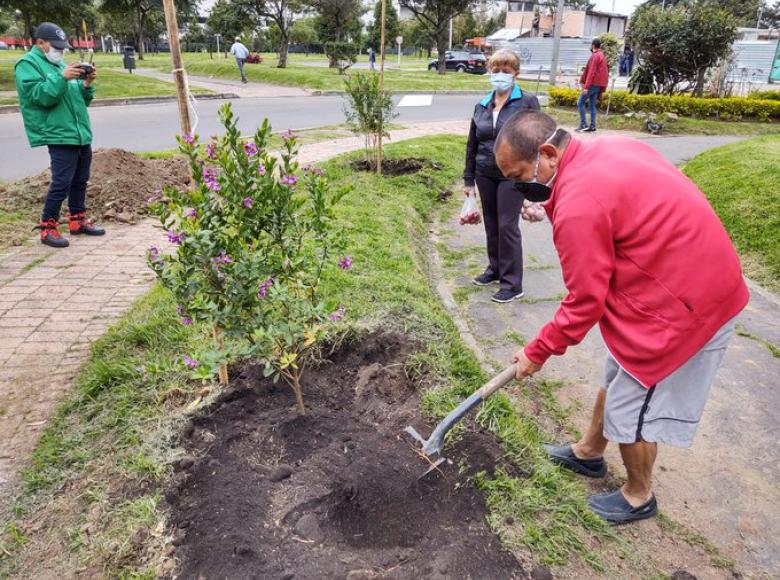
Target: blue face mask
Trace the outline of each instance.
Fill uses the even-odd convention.
[[[500,93],[508,92],[514,86],[514,75],[507,73],[500,72],[496,73],[491,73],[490,78],[491,84],[496,91]]]

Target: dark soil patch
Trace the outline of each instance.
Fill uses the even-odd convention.
[[[525,577],[518,561],[500,546],[487,524],[483,495],[464,481],[479,469],[489,472],[502,462],[501,449],[490,434],[468,431],[449,454],[455,462],[439,474],[419,479],[426,466],[401,435],[401,428],[410,423],[427,432],[417,419],[419,398],[405,373],[404,362],[413,349],[408,340],[394,335],[373,334],[334,353],[326,364],[308,372],[304,386],[309,414],[297,417],[289,388],[264,380],[259,368],[246,367],[236,376],[230,389],[183,432],[183,443],[189,455],[180,461],[172,486],[167,492],[181,578],[348,579],[391,578],[395,579],[448,578],[504,579]],[[458,470],[462,458],[472,463],[470,469]]]
[[[189,183],[189,170],[186,160],[180,157],[165,159],[143,159],[130,152],[120,149],[96,149],[93,154],[90,180],[87,191],[87,205],[92,216],[104,220],[111,220],[133,224],[146,215],[148,199],[165,186],[187,187]],[[0,186],[0,208],[15,210],[26,207],[42,208],[51,179],[48,168],[40,174]]]
[[[401,159],[388,159],[382,161],[382,175],[387,176],[397,176],[417,173],[427,166],[431,166],[435,169],[441,169],[438,165],[426,159],[420,158],[405,158]],[[366,171],[373,172],[377,169],[375,161],[368,161],[364,159],[355,160],[350,163],[351,168],[358,171]]]

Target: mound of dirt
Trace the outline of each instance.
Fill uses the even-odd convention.
[[[399,176],[418,172],[428,165],[436,169],[441,169],[439,165],[423,158],[404,158],[402,159],[391,159],[382,161],[382,175],[387,176]],[[352,168],[358,171],[365,171],[374,172],[377,164],[373,161],[370,162],[363,159],[353,161],[349,164]]]
[[[245,367],[217,403],[192,421],[182,435],[188,455],[178,463],[177,472],[165,498],[170,507],[176,558],[181,562],[178,578],[344,579],[442,579],[446,578],[505,579],[526,577],[518,561],[502,548],[486,522],[486,508],[482,494],[464,481],[477,470],[490,471],[503,462],[500,448],[490,434],[467,431],[449,455],[455,461],[441,473],[419,478],[427,466],[400,434],[403,426],[412,423],[427,433],[417,417],[419,399],[404,370],[404,362],[414,347],[401,336],[374,333],[332,355],[326,365],[308,371],[304,384],[308,413],[298,417],[289,388],[268,382],[257,367]],[[466,472],[458,469],[461,458],[472,464]]]
[[[87,204],[90,215],[99,219],[133,223],[146,216],[148,198],[166,186],[188,187],[189,182],[189,171],[186,159],[179,157],[164,159],[143,159],[130,152],[120,149],[98,149],[93,152],[91,175],[87,191]],[[22,207],[42,207],[51,179],[48,168],[40,174],[0,186],[0,207],[15,209]],[[67,212],[67,201],[62,209]]]

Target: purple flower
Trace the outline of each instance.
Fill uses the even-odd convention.
[[[198,210],[194,208],[187,208],[183,213],[183,217],[188,218],[196,219],[198,216]]]
[[[190,145],[194,143],[195,139],[195,138],[194,134],[190,133],[180,137],[183,142],[186,143]]]
[[[160,260],[159,249],[154,245],[152,245],[147,251],[147,255],[149,260],[153,262],[156,262]]]
[[[168,230],[167,234],[168,240],[171,244],[180,245],[183,240],[184,236],[184,232],[177,233],[172,230]]]
[[[343,307],[339,307],[339,308],[328,316],[329,321],[337,322],[341,320],[344,316],[345,314],[345,308]]]
[[[212,258],[212,263],[217,264],[229,264],[233,262],[232,258],[223,250],[222,250],[218,256]]]
[[[193,323],[192,319],[186,317],[182,317],[181,319],[180,317],[180,323],[185,326],[189,326],[193,324]]]
[[[187,366],[193,368],[198,366],[199,362],[196,360],[188,356],[184,355],[182,358],[183,363]]]
[[[285,185],[294,186],[297,182],[297,178],[295,175],[289,174],[291,175],[286,175],[282,176],[280,182]]]
[[[217,181],[217,174],[215,170],[207,168],[204,168],[202,172],[202,177],[204,182],[208,189],[215,192],[221,190],[221,185]]]
[[[261,176],[266,174],[266,168],[265,166],[261,164],[258,168],[258,174],[261,175]]]
[[[156,190],[147,200],[148,205],[149,204],[156,203],[162,199],[162,191],[160,190]]]
[[[216,143],[212,142],[210,142],[206,147],[206,153],[208,157],[212,160],[216,160]]]
[[[282,132],[282,137],[285,141],[289,141],[295,138],[297,138],[289,128],[288,130],[283,133]]]
[[[344,270],[348,270],[352,268],[353,264],[353,260],[351,256],[346,256],[338,261],[338,267]]]
[[[266,296],[270,287],[274,284],[273,278],[269,278],[260,284],[259,287],[258,293],[257,295],[258,299],[264,299]]]
[[[258,152],[257,144],[253,141],[247,141],[244,145],[244,153],[250,157],[255,156]]]
[[[245,197],[242,202],[243,207],[249,209],[253,208],[253,198],[251,197]]]

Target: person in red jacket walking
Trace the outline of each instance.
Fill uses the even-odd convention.
[[[572,445],[546,446],[551,460],[586,476],[601,477],[607,473],[603,454],[609,441],[618,443],[628,477],[626,484],[614,492],[591,496],[587,502],[594,512],[610,522],[623,523],[652,517],[658,509],[651,483],[658,442],[684,447],[691,446],[711,385],[734,330],[734,317],[746,306],[749,296],[737,254],[724,228],[706,198],[689,179],[650,146],[638,140],[613,135],[583,143],[573,138],[542,112],[521,112],[505,123],[495,144],[496,162],[506,178],[515,180],[517,189],[529,202],[544,202],[568,293],[553,317],[525,348],[514,353],[519,379],[537,373],[551,355],[563,355],[568,347],[578,344],[597,323],[608,352],[604,386],[599,392],[590,425],[584,437]]]
[[[608,87],[608,63],[601,49],[601,41],[597,38],[592,41],[591,48],[591,55],[579,81],[582,90],[577,104],[580,117],[580,125],[576,132],[596,132],[597,101],[600,95]],[[586,125],[586,100],[590,109],[590,125]]]

